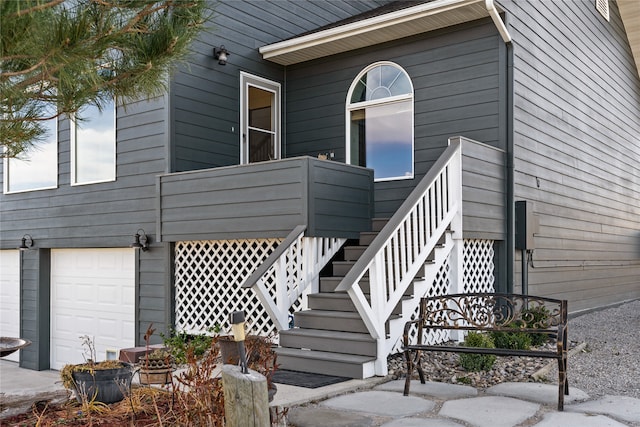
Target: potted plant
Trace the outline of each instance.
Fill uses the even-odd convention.
[[[143,361],[141,361],[138,373],[139,375],[140,383],[144,385],[155,384],[166,384],[170,382],[173,369],[171,352],[165,348],[161,348],[151,352],[147,352]]]
[[[68,364],[64,366],[60,373],[64,387],[75,392],[76,398],[80,403],[99,402],[106,404],[114,403],[122,400],[125,394],[130,388],[134,370],[132,365],[118,360],[111,360],[96,362],[96,354],[93,339],[86,335],[81,337],[83,347],[85,347],[85,362],[80,364]]]

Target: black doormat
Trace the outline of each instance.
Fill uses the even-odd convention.
[[[273,382],[283,384],[309,388],[317,388],[350,380],[351,378],[319,374],[285,370],[275,370],[273,377]]]

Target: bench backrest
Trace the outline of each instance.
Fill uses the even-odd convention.
[[[421,299],[420,311],[421,327],[431,329],[446,329],[516,332],[534,332],[554,335],[558,333],[558,329],[566,330],[567,316],[567,301],[529,295],[494,293],[469,293],[467,294],[455,294],[432,297],[425,297]]]

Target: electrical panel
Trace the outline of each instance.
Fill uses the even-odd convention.
[[[515,245],[516,249],[525,250],[530,250],[534,249],[534,236],[539,230],[539,225],[538,216],[533,213],[533,202],[529,201],[515,201]]]

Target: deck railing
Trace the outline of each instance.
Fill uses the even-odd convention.
[[[304,237],[306,226],[301,225],[294,228],[284,240],[242,285],[243,288],[253,288],[275,325],[278,331],[289,329],[289,316],[291,307],[295,304],[302,295],[318,291],[317,285],[320,271],[331,259],[347,239],[336,238]],[[306,308],[306,298],[302,298],[302,309]]]
[[[461,151],[459,139],[452,139],[449,146],[369,246],[337,287],[335,291],[347,291],[371,335],[378,341],[378,351],[376,365],[376,375],[386,375],[386,322],[412,282],[446,231],[451,230],[456,241],[461,243],[462,235],[462,192]],[[368,275],[370,290],[369,298],[366,297],[359,282]],[[398,337],[388,337],[392,341]]]

